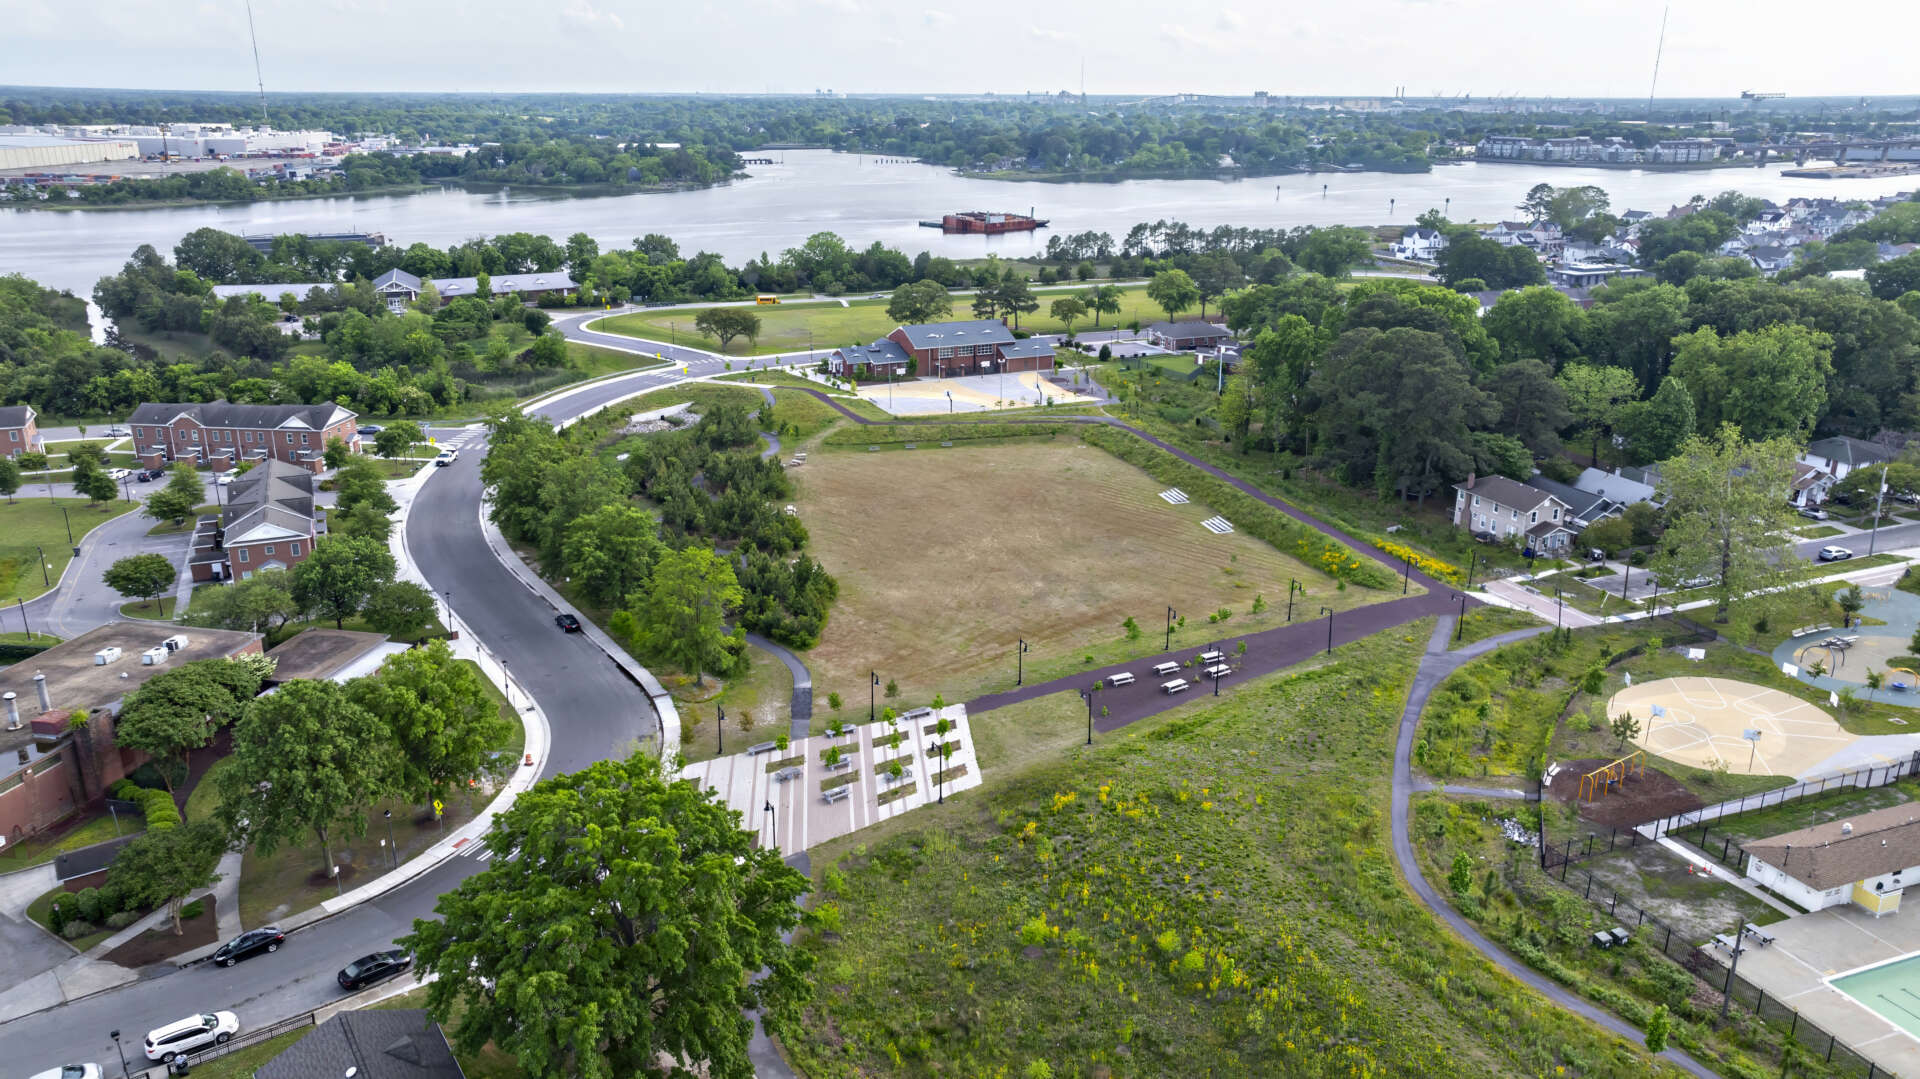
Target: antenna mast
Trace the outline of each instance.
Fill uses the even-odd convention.
[[[1654,98],[1661,58],[1664,46],[1664,35],[1671,5],[1664,5],[1661,27],[1657,45],[1652,81],[1650,86],[1646,120],[1650,123],[1652,118]]]
[[[264,87],[257,43],[257,36],[255,32],[250,0],[245,0],[245,4],[249,26],[249,33],[256,70],[256,79],[262,112],[263,128],[270,128],[264,95]]]

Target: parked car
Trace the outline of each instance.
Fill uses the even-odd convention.
[[[579,618],[569,613],[563,613],[555,616],[554,623],[566,633],[572,633],[581,632],[582,628]]]
[[[1495,533],[1488,531],[1481,531],[1472,533],[1474,541],[1485,543],[1494,543],[1499,542],[1499,538]]]
[[[383,430],[383,426],[372,424],[360,425],[357,429],[357,433],[363,435],[377,435]]]
[[[230,967],[240,960],[264,952],[269,953],[277,951],[285,939],[285,932],[272,926],[245,932],[223,945],[215,952],[212,959],[218,965]]]
[[[1829,545],[1821,548],[1817,555],[1817,559],[1822,562],[1831,562],[1849,559],[1853,557],[1853,551],[1845,547],[1834,545]]]
[[[110,436],[127,436],[131,433],[127,427],[120,425],[108,426],[106,433]]]
[[[458,451],[454,449],[444,449],[435,457],[434,461],[435,467],[446,467],[458,459]]]
[[[58,1068],[45,1070],[32,1076],[31,1079],[103,1079],[103,1070],[96,1063],[62,1065]]]
[[[226,1043],[241,1029],[237,1015],[230,1010],[196,1015],[153,1029],[146,1037],[144,1047],[149,1060],[170,1063],[181,1055],[210,1045]]]
[[[218,474],[215,480],[216,485],[221,487],[230,486],[234,481],[236,477],[232,472]]]
[[[1799,515],[1805,518],[1822,521],[1827,520],[1829,516],[1827,511],[1818,507],[1810,506],[1799,508]]]
[[[355,960],[337,974],[337,981],[342,988],[350,991],[359,989],[402,973],[411,968],[413,959],[410,953],[402,949],[371,953]]]
[[[135,472],[134,479],[140,483],[146,483],[165,475],[164,471],[155,469],[142,469]]]
[[[117,482],[131,477],[133,474],[132,470],[124,468],[114,468],[107,471],[109,478]]]

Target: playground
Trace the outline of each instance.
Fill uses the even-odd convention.
[[[1705,677],[1676,677],[1630,686],[1615,694],[1607,704],[1607,716],[1630,715],[1641,724],[1634,743],[1648,752],[1687,765],[1745,775],[1802,775],[1851,745],[1858,737],[1844,730],[1827,711],[1777,690],[1728,679]]]
[[[1083,397],[1047,380],[1044,372],[1021,372],[998,375],[978,375],[941,379],[914,379],[891,383],[875,382],[862,385],[857,392],[863,398],[891,414],[904,416],[941,415],[962,412],[977,412],[1008,408],[1028,408],[1048,403],[1071,406],[1099,403],[1097,398]]]

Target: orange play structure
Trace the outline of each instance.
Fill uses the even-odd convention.
[[[1645,751],[1636,751],[1583,775],[1578,797],[1582,801],[1593,800],[1610,792],[1614,785],[1634,775],[1644,776],[1645,766]]]

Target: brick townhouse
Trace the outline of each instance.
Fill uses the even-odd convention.
[[[322,517],[314,505],[314,474],[301,466],[269,458],[254,466],[234,481],[217,526],[205,519],[196,532],[189,566],[195,581],[247,579],[260,570],[289,569],[309,556],[322,531]]]
[[[44,448],[36,423],[37,413],[29,405],[0,407],[0,456],[16,457],[25,452],[41,452]]]
[[[217,401],[206,403],[144,403],[131,416],[134,452],[145,468],[162,468],[172,461],[185,461],[224,472],[244,461],[281,460],[315,472],[324,470],[323,454],[329,439],[340,438],[355,453],[360,451],[356,413],[332,403],[309,405],[246,405]]]

